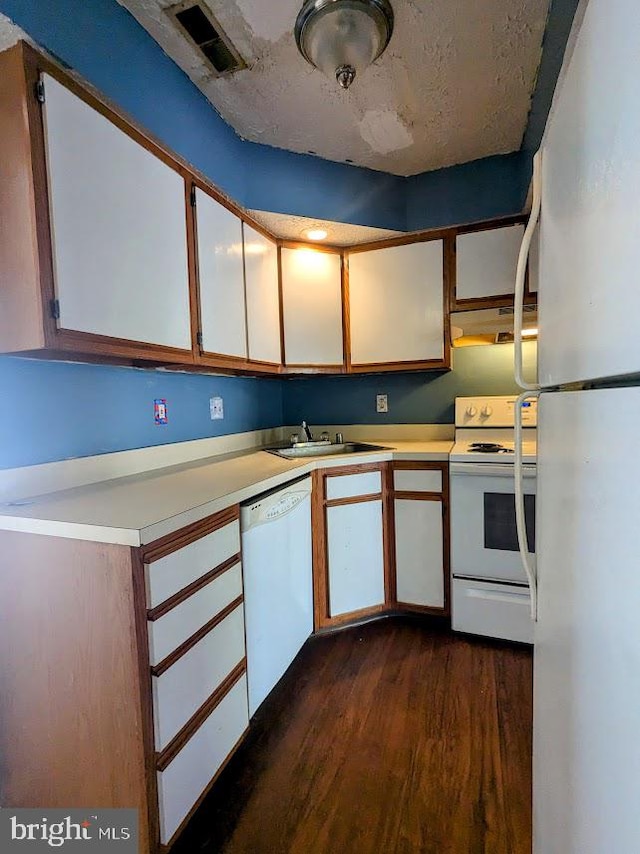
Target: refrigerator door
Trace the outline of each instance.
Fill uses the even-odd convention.
[[[574,44],[568,48],[543,142],[542,159],[542,208],[540,226],[539,288],[539,385],[549,386],[639,372],[638,319],[640,315],[640,288],[637,284],[640,256],[640,63],[640,17],[637,0],[589,0],[581,27],[574,23]]]
[[[640,739],[640,466],[637,447],[640,418],[640,387],[541,394],[538,411],[538,495],[536,537],[538,588],[538,621],[535,628],[534,689],[534,854],[633,854],[640,850]]]

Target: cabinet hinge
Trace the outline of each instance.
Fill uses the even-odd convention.
[[[196,189],[195,185],[192,185],[190,191],[190,203],[192,207],[196,207]]]
[[[202,347],[203,343],[203,335],[201,331],[198,331],[198,332],[196,336],[196,341],[199,347]]]
[[[56,320],[60,318],[60,304],[58,299],[51,299],[50,302],[50,313],[52,318]]]
[[[39,103],[44,104],[45,102],[45,89],[43,80],[40,79],[36,82],[35,87],[35,94],[36,98]]]

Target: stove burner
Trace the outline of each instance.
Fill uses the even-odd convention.
[[[470,444],[469,448],[470,452],[475,453],[505,453],[507,454],[514,453],[514,451],[498,443],[487,443],[478,442]]]

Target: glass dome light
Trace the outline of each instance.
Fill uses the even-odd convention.
[[[389,0],[306,0],[297,18],[295,28],[296,42],[301,53],[307,61],[331,78],[335,78],[342,88],[348,89],[358,73],[362,73],[387,47],[393,31],[394,16]]]

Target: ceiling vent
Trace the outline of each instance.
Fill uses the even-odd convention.
[[[196,47],[217,76],[227,75],[247,67],[245,63],[213,15],[204,5],[188,0],[168,9],[167,12],[174,21],[179,29]]]

